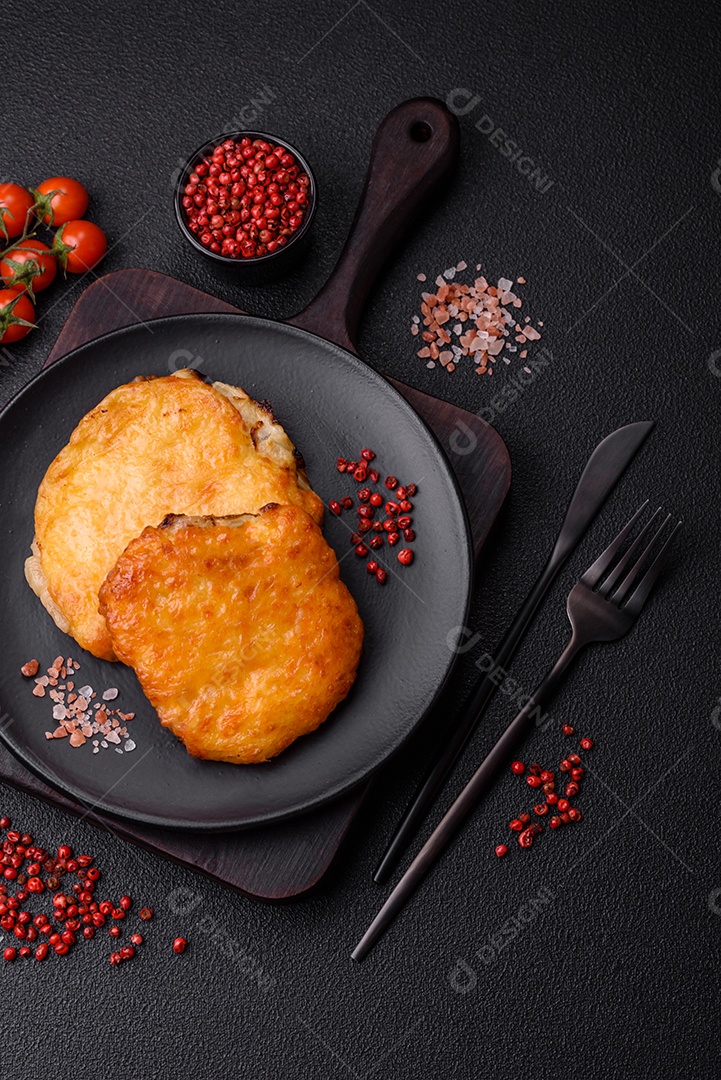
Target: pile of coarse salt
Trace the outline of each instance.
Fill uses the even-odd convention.
[[[135,713],[125,713],[106,704],[118,697],[118,688],[108,688],[101,694],[101,700],[95,700],[99,695],[89,684],[77,688],[71,677],[79,670],[81,664],[69,657],[57,656],[45,675],[37,676],[39,664],[36,659],[28,661],[21,669],[22,674],[28,678],[34,678],[35,686],[32,692],[34,696],[41,698],[47,695],[53,703],[52,716],[58,725],[54,730],[45,732],[47,740],[68,738],[70,746],[78,748],[92,738],[93,754],[112,746],[118,754],[134,750],[137,746],[130,737],[125,724],[134,718]]]
[[[427,368],[434,368],[437,360],[449,372],[453,372],[462,357],[472,357],[477,375],[493,375],[493,366],[500,357],[508,365],[512,355],[518,352],[521,359],[527,358],[526,343],[541,339],[539,331],[531,325],[529,316],[521,322],[513,314],[523,305],[511,279],[500,278],[495,286],[489,284],[485,277],[477,276],[471,285],[454,280],[457,274],[468,268],[462,260],[436,277],[436,292],[422,292],[421,318],[414,315],[410,329],[414,337],[420,333],[425,345],[416,353],[420,358],[427,359]],[[518,277],[516,284],[525,285],[525,278]],[[427,281],[425,274],[419,273],[418,281]],[[476,272],[482,268],[478,263]]]

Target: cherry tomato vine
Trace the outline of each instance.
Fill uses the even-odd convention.
[[[8,344],[21,340],[34,328],[36,294],[50,286],[56,277],[58,266],[66,273],[83,274],[96,266],[107,252],[107,240],[103,231],[91,221],[82,220],[90,202],[88,192],[80,182],[68,177],[51,177],[32,189],[13,182],[0,183],[0,344]],[[40,229],[51,230],[48,244],[37,237]]]

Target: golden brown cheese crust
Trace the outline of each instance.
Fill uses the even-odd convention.
[[[137,381],[118,387],[83,418],[49,468],[39,488],[35,512],[36,543],[40,553],[29,561],[26,576],[39,596],[49,596],[64,621],[55,620],[85,648],[102,659],[115,659],[107,629],[98,609],[98,589],[128,543],[148,525],[158,525],[168,513],[224,516],[255,512],[269,502],[297,504],[322,523],[323,502],[310,490],[305,472],[286,433],[269,412],[240,389],[219,384],[208,385],[194,372],[182,371],[170,376]]]
[[[263,762],[277,755],[300,736],[315,730],[350,691],[360,659],[364,630],[355,602],[340,578],[337,559],[317,524],[300,507],[268,507],[257,516],[222,519],[173,518],[131,541],[100,589],[100,603],[117,657],[134,668],[144,692],[157,711],[162,724],[172,729],[195,757],[247,764]]]

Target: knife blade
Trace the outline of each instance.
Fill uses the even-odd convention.
[[[540,575],[493,655],[493,665],[477,682],[464,704],[456,721],[451,738],[440,752],[410,801],[374,874],[374,881],[383,884],[394,870],[468,742],[499,683],[498,670],[507,668],[516,652],[528,627],[560,570],[585,533],[620,478],[654,427],[654,420],[624,425],[605,437],[591,454],[572,496],[555,545]]]

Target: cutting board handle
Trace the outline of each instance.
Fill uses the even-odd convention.
[[[374,137],[369,167],[359,205],[345,246],[331,276],[318,294],[301,312],[287,320],[291,324],[318,334],[357,354],[355,340],[361,314],[367,298],[383,266],[411,224],[415,223],[420,209],[434,197],[442,195],[457,162],[459,149],[459,127],[457,119],[440,100],[429,98],[417,98],[406,101],[391,111],[382,122]]]

